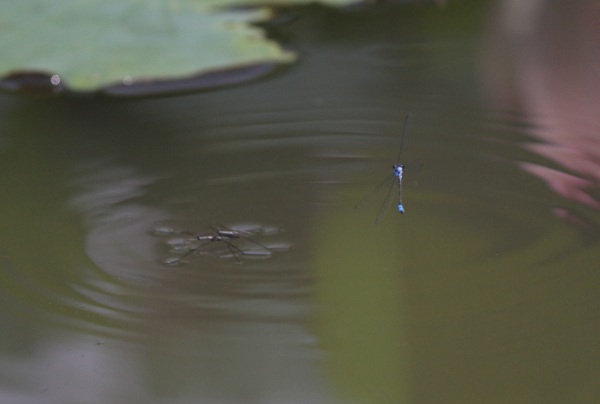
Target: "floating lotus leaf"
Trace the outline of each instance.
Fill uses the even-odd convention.
[[[65,84],[74,91],[90,91],[116,84],[134,84],[139,81],[185,79],[207,71],[264,63],[287,63],[294,60],[294,54],[281,48],[277,43],[266,38],[261,28],[251,24],[266,20],[271,16],[268,8],[231,8],[232,6],[265,4],[257,1],[173,0],[21,0],[3,2],[0,20],[0,78],[20,73],[41,73],[49,77],[54,75],[52,85]],[[352,1],[329,0],[322,3],[338,5]],[[278,4],[307,3],[300,1],[279,1]]]

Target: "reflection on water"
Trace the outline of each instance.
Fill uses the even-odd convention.
[[[545,138],[560,126],[544,124],[525,104],[490,102],[480,96],[475,77],[482,77],[479,36],[488,15],[485,3],[467,1],[445,6],[387,4],[345,12],[330,12],[318,7],[302,9],[289,28],[292,42],[307,53],[301,64],[265,82],[219,92],[145,101],[0,99],[0,144],[2,228],[0,251],[0,339],[2,402],[424,402],[596,402],[600,370],[597,349],[598,262],[595,177],[576,162],[569,166],[540,149],[539,142],[567,145],[572,138]],[[419,175],[403,177],[404,195],[411,204],[405,215],[389,214],[375,226],[376,211],[354,212],[354,206],[389,170],[407,111],[413,114],[410,144],[402,158],[424,162]],[[592,119],[578,121],[588,138],[571,146],[581,151],[594,143]],[[164,265],[166,259],[187,254],[179,265]],[[561,219],[576,214],[580,227]],[[539,177],[554,181],[550,190]],[[263,259],[250,259],[255,249]]]
[[[520,165],[527,172],[540,178],[556,193],[579,204],[599,210],[600,202],[596,196],[600,183],[600,136],[600,121],[596,112],[600,107],[600,81],[597,67],[600,62],[600,55],[597,44],[600,34],[597,27],[600,11],[595,1],[583,1],[576,4],[563,4],[534,1],[520,2],[500,1],[495,12],[484,60],[488,77],[489,96],[499,108],[512,109],[519,108],[520,112],[536,125],[527,132],[538,141],[527,144],[525,148],[555,163],[554,167],[539,163],[525,162]],[[586,220],[577,209],[562,207],[555,210],[558,215],[575,223],[584,224]]]

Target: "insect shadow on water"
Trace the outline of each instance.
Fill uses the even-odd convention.
[[[252,235],[259,235],[258,233],[234,229],[223,226],[215,227],[211,226],[211,232],[201,233],[186,231],[179,232],[179,234],[184,234],[192,236],[192,238],[177,241],[177,249],[181,251],[186,251],[179,257],[170,259],[165,262],[169,265],[176,265],[183,261],[185,258],[194,253],[198,255],[203,254],[213,254],[221,258],[235,257],[236,262],[241,263],[240,256],[269,256],[273,253],[272,249],[250,237]],[[223,253],[223,249],[211,250],[207,250],[203,248],[213,244],[220,243],[225,244],[228,253]],[[241,248],[233,242],[242,238],[247,243],[253,244],[256,248]]]
[[[412,114],[408,113],[405,118],[401,136],[399,151],[395,161],[392,167],[392,172],[384,178],[384,180],[375,187],[360,200],[354,207],[355,212],[360,211],[372,202],[374,196],[379,194],[380,191],[387,188],[387,192],[384,200],[379,210],[375,220],[375,224],[380,223],[389,210],[395,195],[394,190],[397,190],[397,194],[398,200],[397,209],[400,214],[404,214],[405,210],[403,202],[403,180],[406,167],[401,160],[402,153],[406,146],[406,142],[409,122]]]

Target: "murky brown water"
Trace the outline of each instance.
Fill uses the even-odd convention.
[[[220,91],[162,99],[125,101],[34,99],[0,96],[1,233],[0,238],[1,402],[257,402],[551,403],[594,402],[600,392],[597,308],[600,303],[598,184],[598,79],[594,1],[568,7],[531,2],[529,9],[514,10],[506,3],[467,2],[439,6],[389,4],[348,12],[311,8],[298,11],[298,18],[278,32],[304,54],[301,62],[284,73],[258,83]],[[412,114],[403,161],[422,167],[404,176],[404,216],[391,209],[378,225],[373,224],[386,192],[357,213],[353,206],[388,174],[398,152],[404,116]],[[242,229],[238,237],[192,240],[197,235],[214,235],[220,229]]]

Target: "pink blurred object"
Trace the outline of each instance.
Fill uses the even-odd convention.
[[[562,2],[538,0],[504,0],[497,3],[490,20],[490,34],[485,42],[483,53],[484,88],[495,109],[520,113],[536,125],[530,132],[531,136],[539,139],[540,143],[530,144],[528,149],[555,162],[566,169],[570,174],[531,163],[520,164],[526,171],[544,180],[551,189],[564,197],[600,211],[600,203],[586,192],[600,186],[600,2],[593,0]]]

